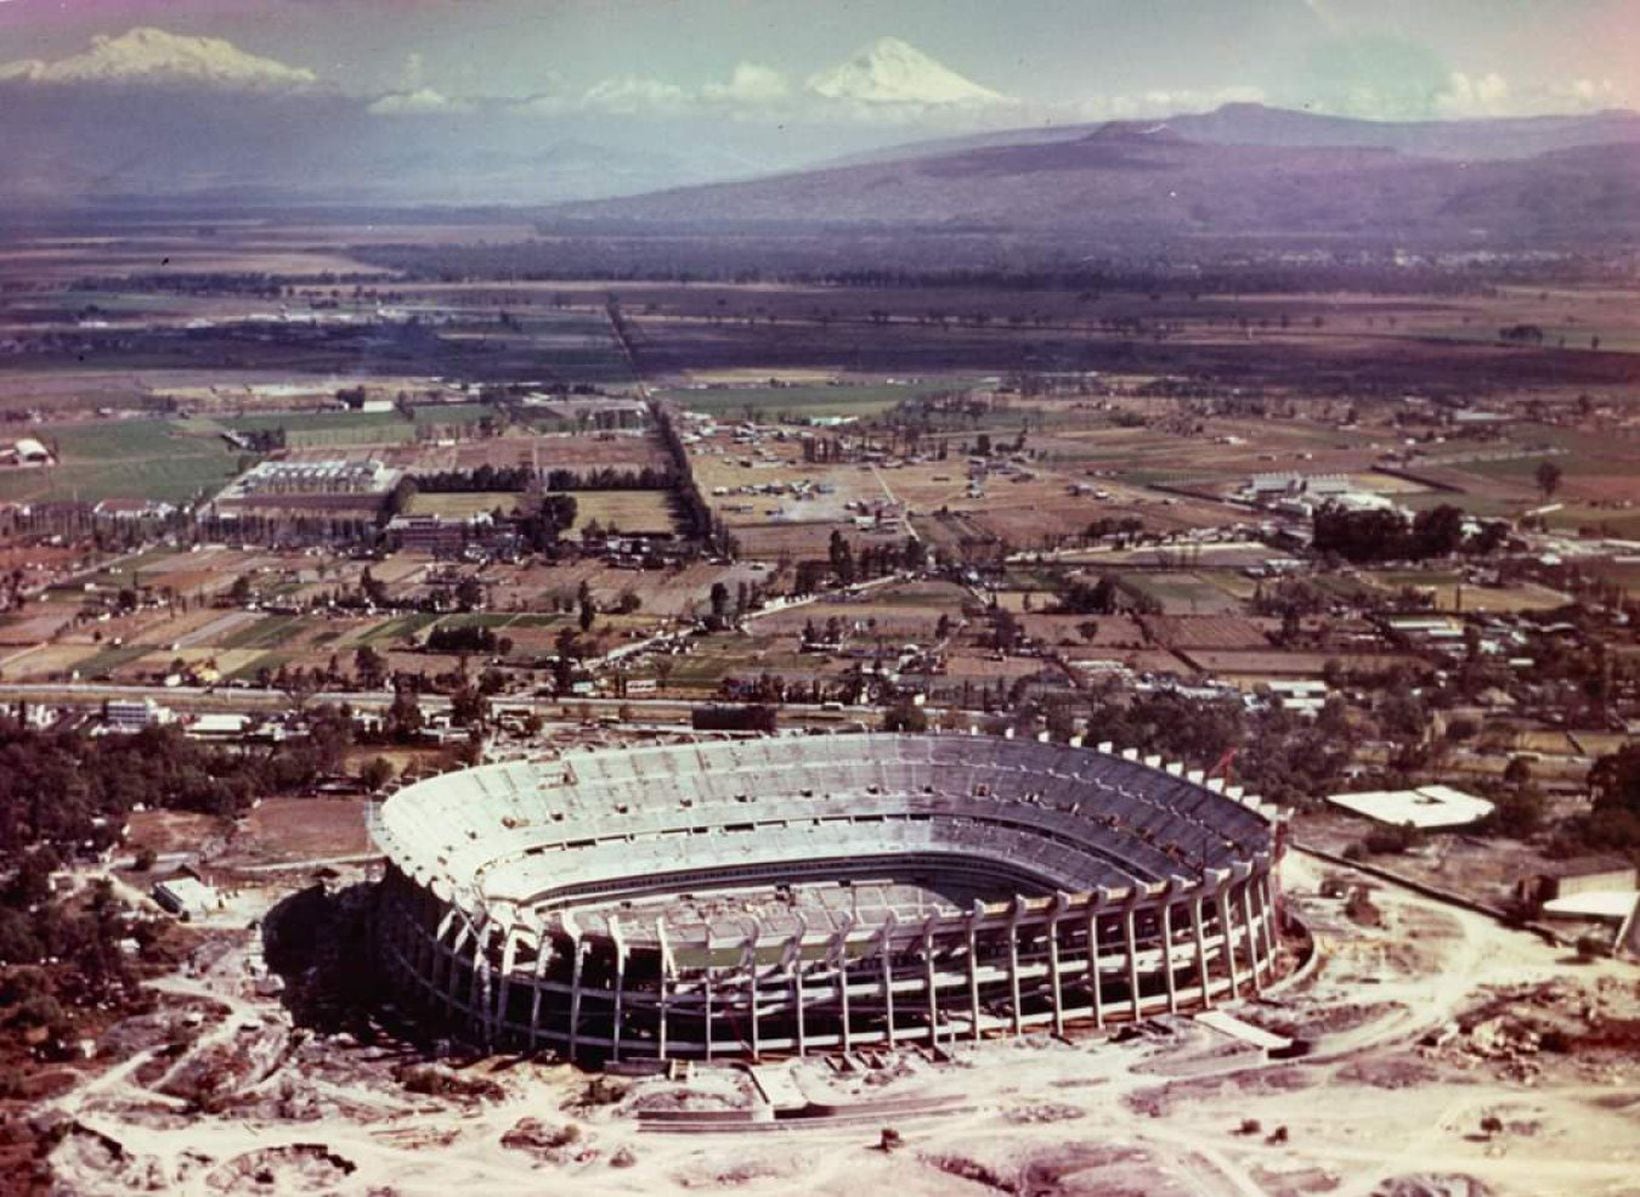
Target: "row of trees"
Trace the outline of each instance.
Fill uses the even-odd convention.
[[[1491,553],[1503,546],[1508,537],[1507,525],[1498,521],[1485,523],[1474,537],[1465,536],[1464,514],[1459,508],[1444,504],[1416,514],[1411,520],[1394,509],[1348,509],[1329,503],[1317,510],[1313,517],[1313,547],[1319,553],[1335,555],[1356,564],[1392,560],[1419,560],[1447,556],[1460,551],[1483,555]]]

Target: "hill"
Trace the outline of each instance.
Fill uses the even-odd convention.
[[[1190,139],[1168,124],[1108,124],[1072,140],[993,145],[800,172],[746,182],[678,189],[640,197],[558,206],[552,213],[557,222],[720,230],[741,226],[787,229],[964,228],[994,232],[1052,232],[1136,240],[1291,234],[1487,246],[1525,243],[1607,245],[1640,234],[1640,143],[1573,147],[1525,158],[1457,161],[1369,146],[1224,144]]]

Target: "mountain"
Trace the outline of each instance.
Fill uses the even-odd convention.
[[[1231,103],[1207,113],[1173,115],[1156,121],[1187,140],[1211,144],[1299,148],[1346,147],[1388,149],[1419,156],[1467,160],[1529,157],[1579,146],[1640,142],[1640,113],[1628,110],[1538,117],[1390,122],[1327,115],[1272,107],[1255,103]],[[1037,128],[990,131],[898,145],[854,155],[826,164],[841,166],[945,155],[961,151],[1009,145],[1062,143],[1079,140],[1104,127],[1103,122]]]
[[[153,27],[137,27],[120,36],[94,36],[90,50],[50,62],[34,59],[0,64],[0,80],[67,86],[90,85],[112,86],[153,85],[254,91],[305,88],[318,83],[314,72],[248,53],[227,41],[215,38],[176,35]]]
[[[961,75],[898,38],[884,37],[865,47],[848,60],[809,78],[806,90],[827,100],[871,105],[984,106],[1008,103],[1008,98]]]
[[[1474,248],[1518,243],[1612,245],[1640,234],[1640,144],[1574,147],[1532,157],[1463,162],[1409,155],[1377,147],[1230,145],[1190,140],[1171,123],[1110,123],[1073,140],[993,145],[561,207],[553,210],[559,222],[718,231],[744,227],[798,231],[830,229],[933,229],[1045,234],[1142,242],[1221,236],[1294,236],[1440,242]]]

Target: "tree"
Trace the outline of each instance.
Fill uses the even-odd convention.
[[[393,766],[386,758],[379,756],[364,764],[360,772],[360,780],[367,790],[374,792],[381,790],[394,776]]]
[[[425,719],[414,693],[406,688],[396,692],[388,711],[385,723],[385,730],[390,737],[401,742],[415,739],[425,727]]]
[[[465,685],[456,691],[450,698],[450,713],[452,722],[459,726],[470,727],[482,723],[488,715],[489,704],[487,699],[481,690],[471,685]]]
[[[921,733],[926,731],[928,726],[927,716],[924,710],[907,699],[901,699],[884,712],[882,729],[887,732]]]
[[[1549,499],[1558,489],[1562,479],[1563,472],[1558,464],[1549,460],[1544,460],[1538,466],[1534,475],[1536,483],[1545,500]]]
[[[729,599],[729,593],[726,585],[721,580],[713,583],[710,592],[711,620],[715,627],[721,627],[725,625]]]
[[[381,689],[385,681],[387,662],[383,656],[370,645],[361,645],[356,651],[354,661],[354,670],[361,688],[369,690]]]
[[[469,612],[483,608],[485,600],[484,585],[476,575],[468,575],[461,578],[455,589],[455,601],[462,612]]]
[[[578,625],[583,633],[590,632],[596,617],[596,608],[589,592],[581,594],[579,610]]]

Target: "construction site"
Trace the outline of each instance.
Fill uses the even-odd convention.
[[[417,782],[386,800],[376,835],[390,862],[379,936],[384,963],[408,999],[433,1008],[478,1042],[560,1049],[569,1059],[745,1056],[982,1038],[1189,1010],[1261,990],[1277,976],[1276,922],[1268,883],[1272,824],[1257,800],[1155,760],[998,737],[862,734],[571,753],[547,762],[492,765]]]
[[[198,942],[180,971],[152,982],[153,1009],[112,1024],[28,1127],[57,1193],[434,1193],[464,1184],[485,1191],[853,1193],[863,1185],[919,1194],[1617,1194],[1634,1192],[1640,985],[1623,956],[1586,959],[1536,933],[1292,848],[1275,859],[1272,812],[1219,786],[1115,753],[993,738],[824,736],[582,753],[447,774],[400,790],[374,819],[382,855],[248,871],[189,922]],[[987,810],[1043,837],[1036,854],[993,869],[955,830],[983,785]],[[738,853],[729,826],[779,817],[789,835],[837,837],[833,884],[780,858],[781,833],[760,833],[756,857]],[[645,862],[643,819],[659,834],[683,814],[702,827],[671,865],[744,871],[685,884]],[[1055,857],[1044,827],[1092,813],[1079,860]],[[609,805],[627,806],[620,849],[581,843]],[[1216,830],[1204,871],[1167,856],[1167,843],[1201,846],[1200,822]],[[913,856],[941,852],[970,864],[936,886]],[[419,954],[404,951],[425,910],[444,904]],[[853,832],[804,817],[850,809]],[[938,797],[949,809],[927,823],[913,817]],[[1096,816],[1120,810],[1125,836]],[[1074,787],[1083,811],[1058,810]]]

